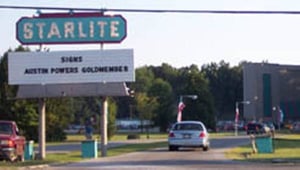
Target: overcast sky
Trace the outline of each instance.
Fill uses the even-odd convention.
[[[267,61],[271,63],[300,65],[300,15],[247,15],[213,14],[193,14],[155,13],[114,13],[121,14],[127,21],[127,37],[121,44],[108,44],[103,47],[107,49],[117,49],[130,48],[134,49],[135,66],[152,65],[157,66],[163,63],[167,63],[175,67],[181,67],[195,64],[199,66],[213,62],[219,62],[223,60],[230,63],[232,66],[237,64],[242,61],[257,62]],[[183,10],[269,10],[292,11],[300,11],[300,0],[88,0],[84,1],[80,0],[10,0],[1,0],[0,5],[34,6],[53,7],[96,8],[141,9],[160,9]],[[0,48],[1,55],[10,48],[14,49],[20,44],[16,39],[16,23],[21,17],[28,16],[32,16],[36,14],[36,10],[24,10],[0,9],[0,18],[1,24],[0,35],[1,39]],[[99,44],[93,45],[89,44],[87,45],[44,45],[52,51],[78,50],[101,49]],[[28,46],[33,50],[39,48],[36,46]],[[41,11],[45,13],[58,11]]]

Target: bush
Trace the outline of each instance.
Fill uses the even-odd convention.
[[[59,126],[55,127],[51,129],[47,129],[46,134],[47,132],[46,141],[49,142],[60,142],[66,140],[66,132],[65,134],[62,127],[57,127]]]
[[[127,137],[128,140],[133,139],[140,139],[140,135],[138,134],[129,134]]]
[[[21,129],[21,133],[22,131],[21,135],[24,135],[27,141],[28,140],[32,140],[36,142],[38,141],[38,136],[39,138],[38,133],[38,126],[28,126],[26,129],[26,130]]]
[[[115,134],[116,130],[117,129],[115,125],[108,124],[108,133],[107,131],[108,135],[107,133],[108,136],[109,141]]]

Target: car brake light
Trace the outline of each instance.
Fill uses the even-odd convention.
[[[9,139],[8,144],[9,147],[13,147],[14,145],[14,143],[11,139],[10,141]]]
[[[175,137],[174,133],[172,131],[170,134],[169,132],[169,137]]]
[[[14,141],[10,140],[2,140],[0,143],[2,145],[8,145],[9,147],[13,147],[14,145]]]
[[[206,136],[205,132],[201,132],[199,136],[200,138],[204,138]]]

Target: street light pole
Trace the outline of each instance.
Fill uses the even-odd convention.
[[[236,110],[235,117],[235,136],[238,136],[238,124],[239,110],[239,104],[250,104],[250,101],[239,101],[235,102],[235,112]]]
[[[180,100],[178,101],[182,102],[184,97],[193,99],[194,100],[195,100],[199,97],[196,95],[180,95]]]
[[[183,99],[184,97],[193,99],[194,100],[195,100],[199,97],[196,95],[180,95],[178,107],[177,122],[180,122],[182,118],[182,111],[185,106],[183,102]]]

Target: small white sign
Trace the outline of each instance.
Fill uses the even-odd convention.
[[[114,82],[131,82],[135,81],[133,54],[133,49],[122,49],[120,50],[101,50],[79,51],[67,51],[45,52],[11,52],[8,56],[8,64],[9,84],[14,85],[39,84],[43,85],[50,84],[80,83]]]

